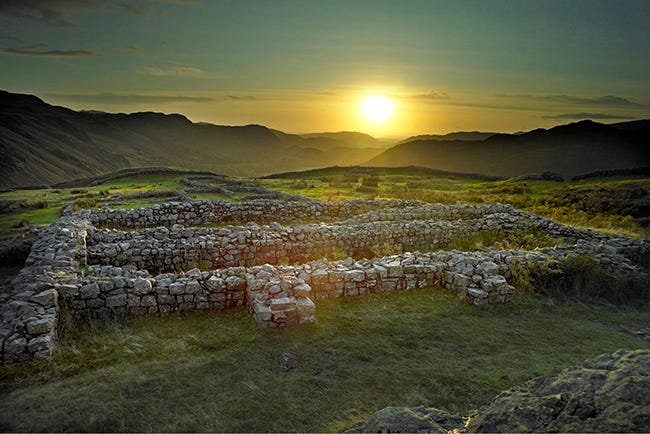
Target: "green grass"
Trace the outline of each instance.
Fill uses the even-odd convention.
[[[547,181],[516,181],[512,180],[490,181],[453,176],[430,174],[408,169],[374,169],[365,174],[358,168],[329,168],[322,170],[289,175],[279,178],[257,180],[264,187],[323,200],[376,199],[415,199],[432,203],[455,204],[465,203],[478,205],[498,202],[511,204],[517,208],[538,214],[566,224],[590,229],[611,234],[622,234],[635,237],[650,237],[650,180],[646,178],[635,179],[631,178],[621,179],[614,178],[586,180],[562,183]],[[364,179],[370,177],[376,182],[378,186],[369,188],[363,186]]]
[[[640,327],[650,325],[650,312],[620,311],[609,307],[557,303],[529,296],[518,297],[514,305],[475,307],[435,288],[414,291],[319,302],[316,325],[261,332],[244,310],[176,316],[143,318],[109,326],[88,328],[62,340],[52,361],[0,368],[4,392],[0,397],[0,430],[11,431],[339,431],[387,405],[407,406],[428,405],[454,412],[465,411],[486,403],[500,391],[539,375],[550,375],[590,357],[622,348],[650,348],[650,343],[621,330],[621,326]]]
[[[527,181],[519,182],[511,180],[493,181],[431,173],[411,168],[329,168],[296,173],[277,178],[256,180],[257,185],[291,194],[299,194],[310,198],[331,201],[358,199],[416,199],[434,203],[454,204],[467,203],[479,205],[496,202],[508,203],[514,206],[555,220],[562,223],[604,232],[640,237],[650,237],[650,180],[643,178],[621,178],[591,179],[574,182]],[[35,224],[46,224],[57,220],[61,209],[67,203],[88,199],[88,204],[101,192],[108,192],[108,197],[160,190],[174,190],[186,188],[180,181],[184,174],[150,174],[115,179],[98,186],[83,187],[85,194],[72,194],[72,189],[50,190],[20,190],[0,193],[0,203],[12,205],[0,215],[0,238],[16,232],[12,227],[24,221]],[[130,200],[112,204],[116,207],[133,208],[167,202],[166,198]],[[230,200],[221,194],[196,194],[196,199],[219,200]],[[237,193],[237,201],[242,199],[247,195]],[[48,208],[38,208],[46,203]]]

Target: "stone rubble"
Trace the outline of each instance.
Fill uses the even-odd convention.
[[[90,320],[118,320],[137,316],[205,310],[220,310],[246,306],[260,328],[275,328],[315,322],[316,300],[412,289],[440,285],[475,304],[510,303],[514,297],[513,277],[522,270],[552,269],[573,254],[589,254],[605,266],[627,272],[637,270],[634,261],[650,252],[649,241],[609,236],[566,226],[501,204],[481,206],[428,204],[417,201],[352,201],[334,204],[316,201],[285,202],[265,199],[241,203],[198,201],[165,204],[136,210],[100,209],[65,212],[64,217],[41,232],[1,309],[0,344],[2,362],[11,363],[47,358],[53,353],[59,324]],[[536,229],[564,241],[561,247],[521,251],[498,250],[466,252],[438,250],[453,238],[470,237],[484,230],[505,232]],[[390,256],[374,254],[375,245],[406,252]],[[329,260],[321,258],[337,254],[346,260]],[[276,222],[302,222],[287,227]],[[205,225],[229,225],[220,227],[191,227]],[[365,257],[354,261],[350,256]]]

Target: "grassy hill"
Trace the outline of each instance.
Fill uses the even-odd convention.
[[[159,113],[110,114],[101,112],[77,112],[66,108],[52,106],[33,96],[0,92],[0,188],[33,185],[51,184],[65,180],[93,175],[127,167],[150,166],[164,166],[195,170],[208,170],[235,176],[255,176],[280,171],[303,169],[343,163],[360,163],[378,154],[386,146],[366,135],[350,133],[333,133],[309,137],[287,134],[258,125],[236,126],[224,126],[202,123],[193,123],[180,114],[167,115]]]
[[[484,140],[461,140],[417,139],[399,144],[367,162],[368,166],[404,166],[415,165],[450,171],[481,173],[511,177],[533,172],[555,171],[567,177],[598,170],[619,169],[650,165],[648,145],[650,138],[650,120],[617,124],[606,125],[590,121],[584,121],[556,127],[548,130],[540,129],[517,135],[503,134],[492,135]]]

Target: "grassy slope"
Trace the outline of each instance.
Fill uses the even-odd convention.
[[[650,324],[649,313],[615,311],[602,307],[555,303],[521,295],[513,305],[476,308],[436,289],[319,302],[317,324],[278,331],[259,331],[245,311],[193,314],[188,316],[142,318],[101,330],[92,328],[62,340],[52,361],[26,366],[0,368],[4,387],[10,390],[0,397],[0,429],[12,431],[314,431],[341,430],[386,405],[429,405],[455,412],[468,410],[484,404],[501,390],[538,375],[548,375],[590,357],[623,347],[650,348],[650,343],[621,331],[621,325]]]
[[[399,169],[345,168],[329,168],[323,170],[293,174],[286,178],[263,179],[258,181],[265,187],[325,200],[340,200],[363,198],[418,199],[433,203],[437,202],[451,204],[461,203],[480,204],[497,202],[508,203],[516,207],[571,225],[588,228],[607,233],[618,233],[639,237],[649,237],[648,216],[650,208],[650,178],[603,178],[561,183],[548,181],[516,181],[512,180],[490,181],[464,177],[423,173],[419,170]],[[377,181],[377,188],[360,189],[364,178],[372,178]]]
[[[386,405],[427,405],[463,412],[485,403],[499,391],[537,375],[553,374],[584,359],[622,347],[649,348],[650,344],[621,330],[621,325],[639,328],[650,325],[650,314],[574,304],[554,304],[547,300],[520,295],[513,306],[475,308],[437,289],[319,302],[317,325],[277,331],[259,331],[244,310],[165,317],[142,318],[106,328],[92,327],[64,337],[50,362],[0,368],[0,431],[111,431],[308,431],[341,430]],[[618,207],[615,213],[602,211],[603,192],[612,192],[624,202],[623,192],[639,188],[649,191],[648,180],[620,179],[592,180],[573,183],[488,181],[428,174],[408,169],[356,172],[341,168],[260,181],[263,186],[325,200],[375,197],[420,199],[448,203],[485,203],[500,201],[545,214],[565,222],[647,237],[647,233]],[[154,190],[181,189],[180,175],[151,175],[115,180],[74,195],[70,189],[5,192],[0,195],[0,200],[49,202],[44,209],[22,209],[0,216],[0,231],[23,218],[45,222],[55,221],[63,204],[108,190],[108,196]],[[141,206],[151,202],[135,200],[122,205]],[[372,185],[365,191],[357,191],[362,185]],[[364,179],[373,176],[378,186]]]
[[[617,178],[595,179],[561,183],[545,181],[486,181],[480,179],[423,172],[414,168],[376,169],[358,168],[328,168],[257,181],[260,185],[268,188],[321,200],[342,200],[366,198],[420,199],[428,202],[481,204],[499,201],[568,224],[610,233],[621,233],[633,236],[650,236],[647,213],[650,208],[650,180],[646,178]],[[88,195],[92,196],[104,192],[111,196],[155,190],[173,190],[185,188],[180,181],[182,174],[160,174],[156,175],[133,176],[109,181],[99,186],[85,187],[86,194],[71,194],[72,189],[48,190],[19,190],[0,193],[0,201],[26,202],[27,207],[0,214],[0,237],[8,235],[21,220],[39,224],[49,223],[57,220],[62,206]],[[133,200],[115,204],[115,206],[134,207],[164,202],[164,197],[157,200]],[[376,178],[378,186],[360,190],[363,178]],[[216,194],[199,194],[195,198],[202,199],[223,200],[227,198]],[[47,208],[35,208],[36,203],[46,201]]]

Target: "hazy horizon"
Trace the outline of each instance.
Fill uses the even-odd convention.
[[[456,131],[518,132],[590,118],[603,123],[650,118],[650,60],[645,54],[650,43],[650,3],[643,1],[484,1],[365,1],[347,2],[158,0],[123,2],[107,0],[50,0],[0,2],[0,67],[3,71],[2,87],[12,92],[35,94],[49,103],[74,109],[129,113],[143,111],[183,114],[193,121],[225,125],[259,124],[290,133],[342,131],[360,131],[379,138],[400,138],[422,134],[444,134]],[[392,112],[379,122],[362,113],[362,104],[373,95],[390,99]]]

